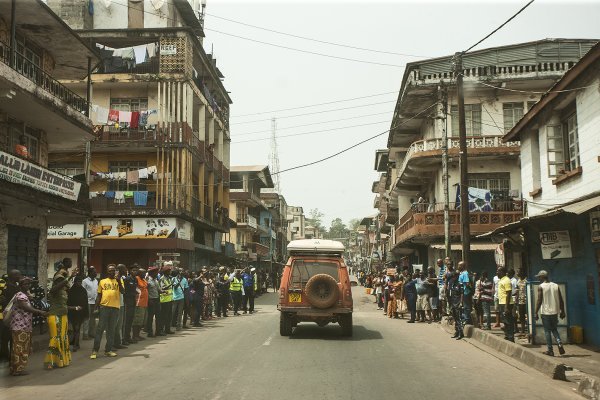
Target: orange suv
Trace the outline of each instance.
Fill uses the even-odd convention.
[[[279,293],[278,309],[280,313],[280,335],[289,337],[299,322],[314,322],[320,326],[324,326],[331,322],[340,324],[343,336],[352,336],[353,328],[352,318],[353,304],[350,281],[348,271],[343,259],[344,247],[342,243],[330,240],[319,240],[308,239],[291,241],[287,248],[290,256],[283,271]]]

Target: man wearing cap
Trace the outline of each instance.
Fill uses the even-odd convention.
[[[254,274],[255,268],[251,266],[249,273],[247,267],[242,275],[244,293],[243,300],[243,313],[245,314],[249,311],[251,315],[254,310],[255,283],[255,278]],[[249,302],[249,308],[247,307]]]
[[[554,356],[552,340],[553,335],[558,345],[559,352],[562,356],[565,352],[559,333],[557,329],[559,315],[561,319],[565,319],[564,302],[559,286],[555,283],[549,280],[547,271],[541,270],[536,276],[542,282],[538,289],[538,296],[536,306],[535,318],[537,321],[541,310],[542,322],[546,339],[547,349],[543,354],[550,356]]]

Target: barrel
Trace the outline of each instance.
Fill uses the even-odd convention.
[[[580,344],[583,343],[583,328],[580,326],[571,326],[570,329],[570,334],[572,343],[576,344]]]

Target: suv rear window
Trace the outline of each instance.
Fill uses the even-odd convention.
[[[335,280],[339,282],[338,263],[331,261],[313,261],[295,260],[292,265],[291,284],[291,288],[296,289],[303,289],[309,279],[313,276],[319,274],[326,274],[332,276]]]

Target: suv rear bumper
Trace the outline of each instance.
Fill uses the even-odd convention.
[[[308,317],[317,317],[315,318],[331,317],[335,315],[344,314],[349,314],[353,312],[353,308],[339,308],[319,309],[311,307],[290,307],[282,306],[278,305],[278,310],[282,312],[293,314],[299,318]]]

